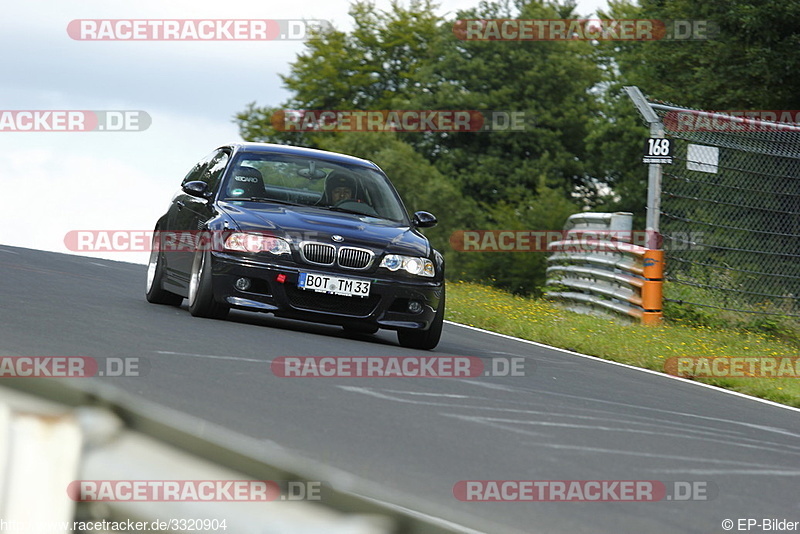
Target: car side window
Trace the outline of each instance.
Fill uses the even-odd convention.
[[[199,179],[207,184],[209,191],[214,191],[219,183],[221,177],[229,161],[230,157],[226,151],[220,150],[213,155],[201,176]]]
[[[182,186],[189,182],[193,181],[197,181],[201,180],[202,176],[206,169],[210,160],[216,155],[218,151],[214,151],[206,156],[200,161],[193,166],[182,181],[181,186]]]

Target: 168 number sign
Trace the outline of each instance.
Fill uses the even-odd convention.
[[[643,163],[672,164],[673,146],[672,140],[667,138],[649,138],[646,143],[644,152]]]

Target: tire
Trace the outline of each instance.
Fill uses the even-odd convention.
[[[445,307],[445,290],[443,285],[442,290],[442,295],[433,321],[429,329],[424,331],[416,330],[398,330],[398,340],[401,346],[414,349],[423,350],[430,350],[436,347],[440,340],[443,326]]]
[[[211,268],[210,251],[198,250],[195,254],[192,264],[189,286],[189,310],[192,316],[199,317],[222,319],[226,317],[230,309],[229,307],[215,301],[213,293]]]
[[[155,235],[148,265],[146,287],[146,298],[149,303],[177,306],[180,306],[183,300],[182,296],[170,292],[163,289],[164,266],[162,256],[159,247],[155,247],[155,240]]]
[[[342,327],[346,333],[360,334],[375,334],[379,329],[379,327],[374,325],[346,325]]]

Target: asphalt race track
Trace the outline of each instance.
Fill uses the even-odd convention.
[[[796,411],[649,373],[446,323],[441,344],[433,353],[401,349],[394,333],[381,331],[375,336],[346,334],[339,328],[277,319],[267,315],[233,312],[226,321],[192,318],[186,309],[148,304],[143,297],[146,266],[0,246],[0,356],[41,356],[138,357],[150,362],[147,376],[123,378],[92,378],[228,429],[233,442],[240,434],[275,444],[302,457],[333,466],[396,496],[402,505],[482,531],[497,533],[591,534],[648,533],[721,533],[723,519],[762,518],[800,520],[800,417]],[[458,378],[280,378],[271,373],[270,362],[280,356],[427,356],[432,355],[525,358],[525,376]],[[462,502],[453,497],[453,487],[460,480],[653,480],[665,482],[699,482],[711,500],[640,502]]]

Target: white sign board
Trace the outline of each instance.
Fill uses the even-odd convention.
[[[714,147],[701,145],[689,144],[687,154],[687,170],[691,170],[696,171],[716,174],[718,172],[719,152],[719,147]]]

